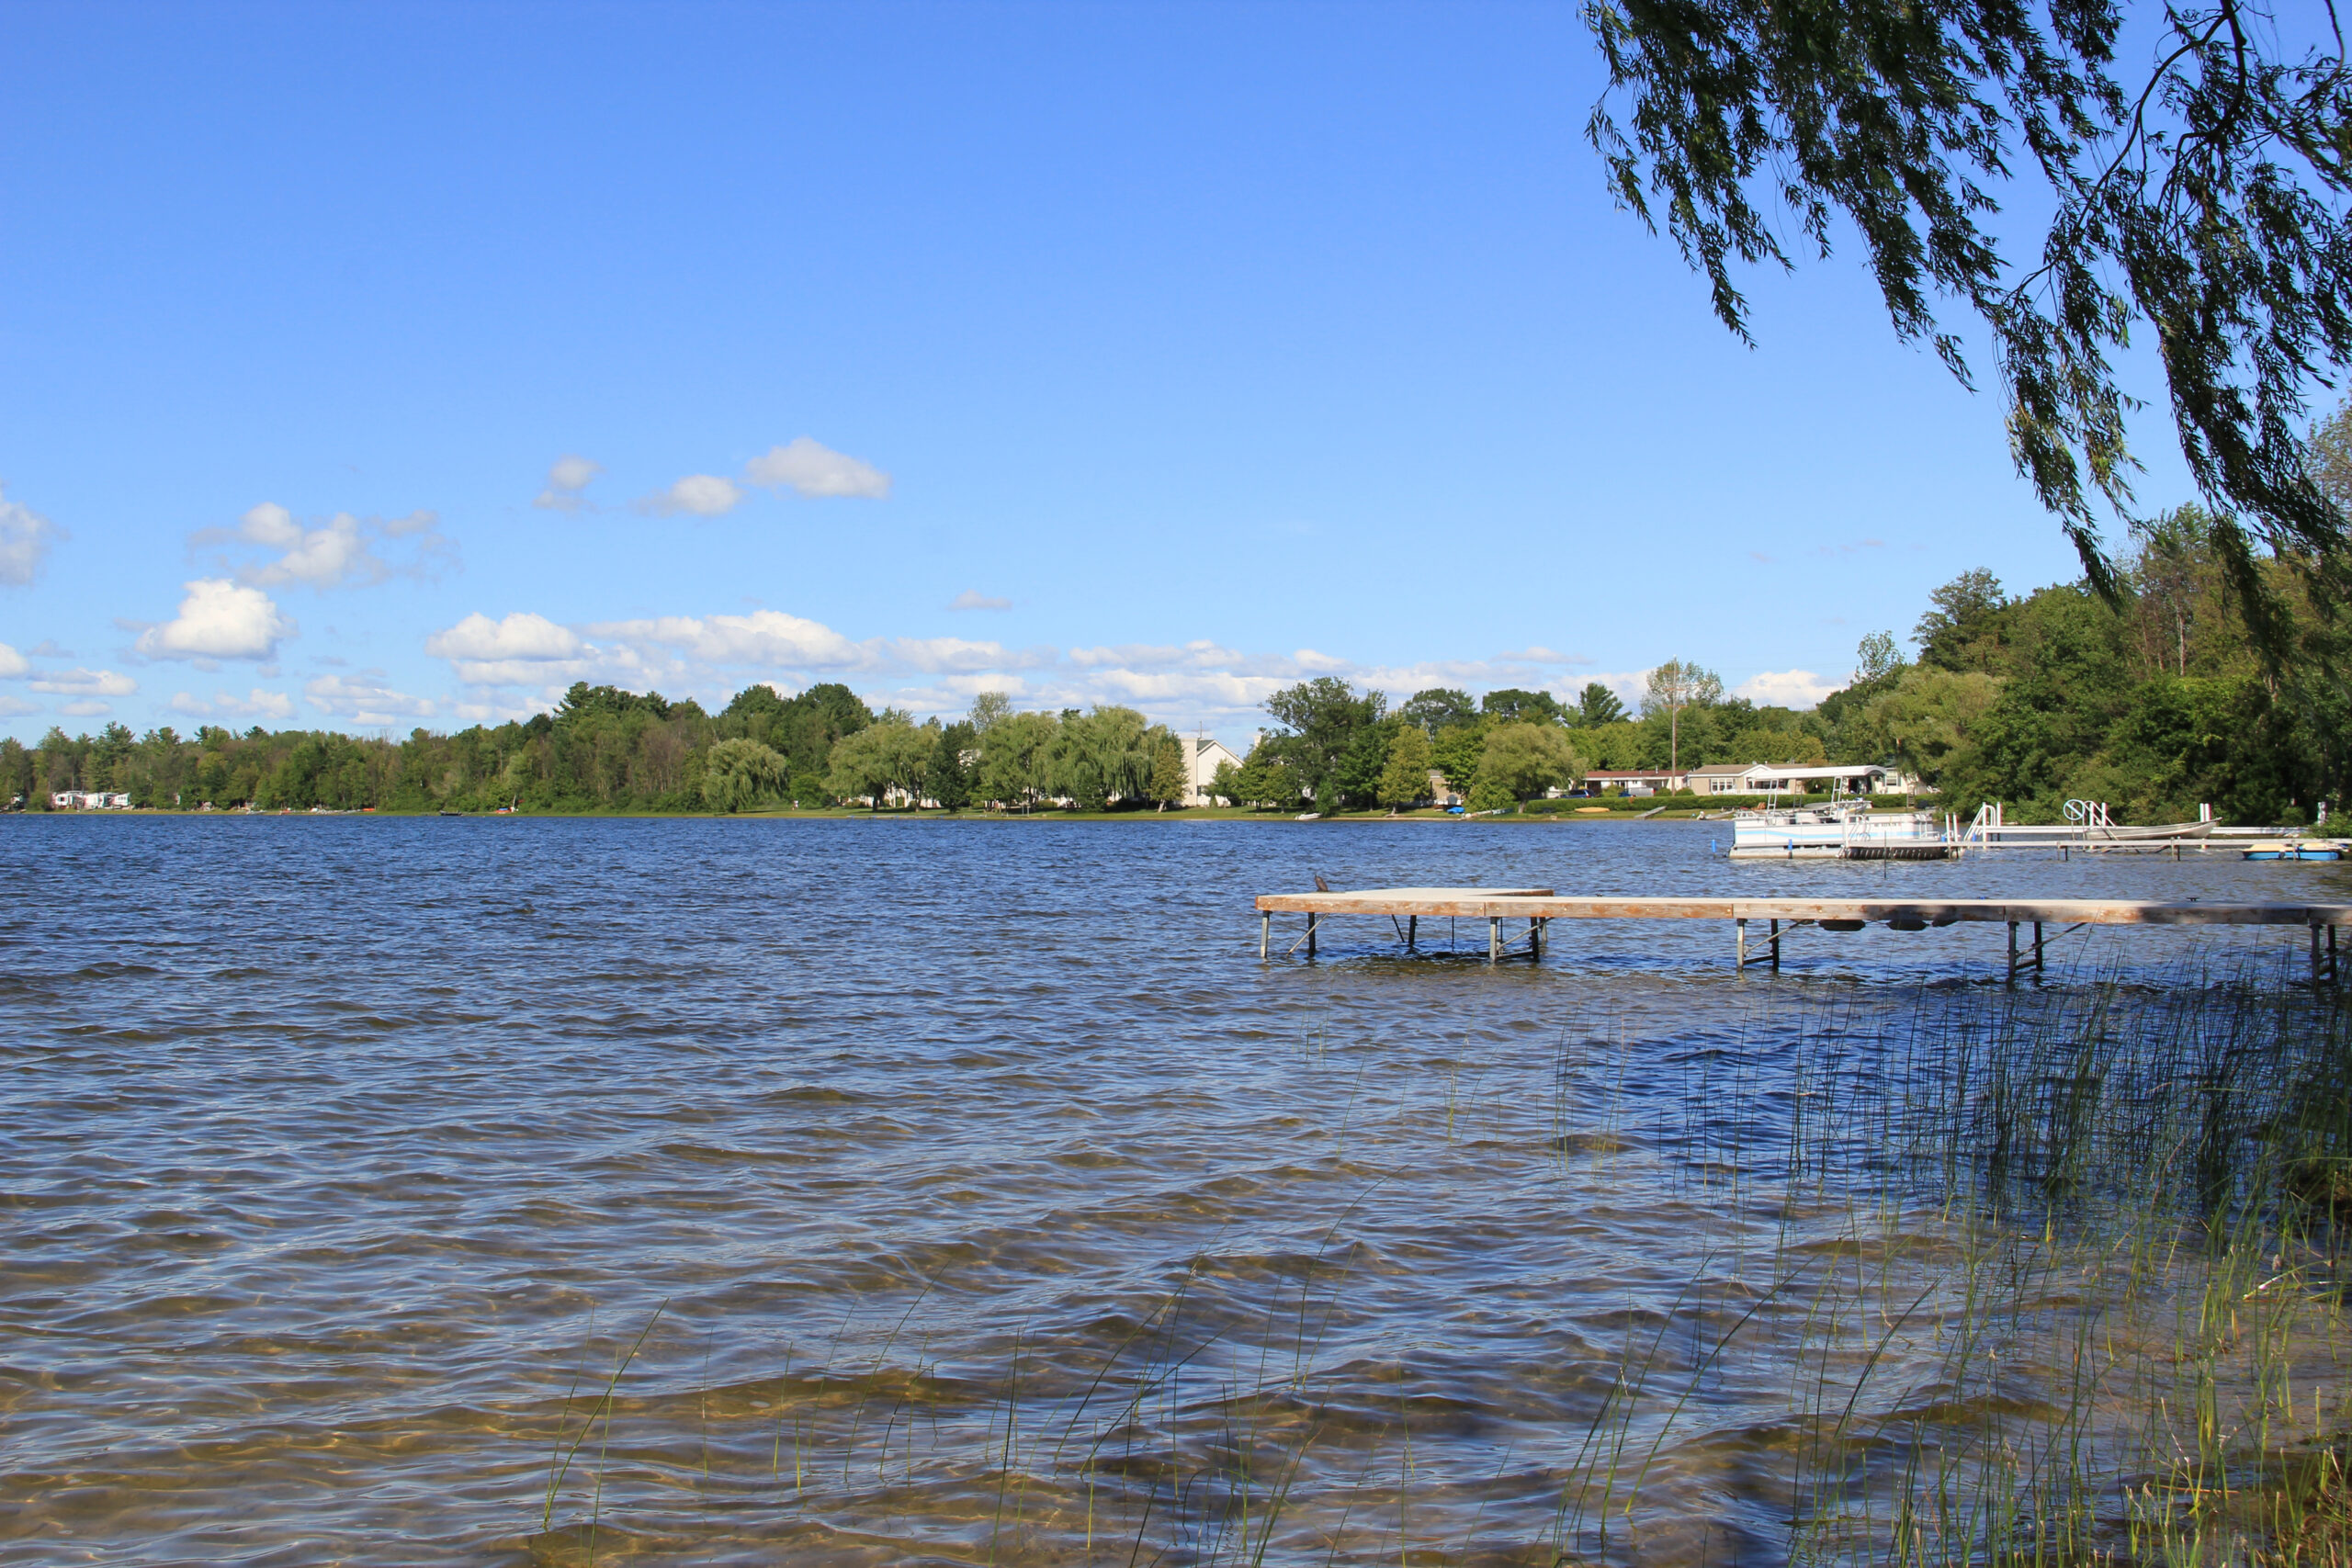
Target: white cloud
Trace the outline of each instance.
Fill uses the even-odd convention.
[[[536,614],[514,611],[497,622],[476,611],[453,626],[429,637],[425,644],[426,651],[433,656],[455,660],[562,660],[578,656],[582,647],[581,639],[571,631]]]
[[[494,694],[489,700],[456,702],[449,708],[453,716],[467,723],[497,724],[514,720],[525,720],[548,709],[552,701],[531,697],[499,698]]]
[[[1781,705],[1795,708],[1810,708],[1846,684],[1843,681],[1826,679],[1808,670],[1760,672],[1734,689],[1733,694],[1763,705]]]
[[[485,660],[460,660],[452,661],[457,679],[468,686],[528,686],[556,689],[589,673],[592,667],[586,661]],[[622,671],[607,682],[628,687],[639,678],[634,671]]]
[[[401,720],[431,716],[436,707],[432,700],[398,692],[383,682],[380,677],[370,673],[355,677],[330,674],[315,677],[305,683],[304,694],[313,705],[332,716],[364,725],[389,725]]]
[[[240,566],[236,577],[247,584],[268,586],[298,581],[318,590],[378,584],[398,576],[435,580],[455,564],[456,544],[437,531],[437,514],[425,509],[389,520],[338,513],[313,526],[307,526],[282,505],[266,502],[247,511],[234,530],[202,530],[190,537],[192,547],[240,544],[278,552],[275,559]],[[415,537],[415,547],[405,561],[390,559],[377,550],[378,542]]]
[[[254,686],[243,699],[224,691],[217,691],[209,701],[184,691],[175,694],[168,705],[172,711],[193,717],[267,717],[281,720],[291,718],[295,708],[290,695]]]
[[[25,586],[34,580],[54,539],[65,536],[52,521],[21,502],[6,501],[4,485],[0,485],[0,584]]]
[[[718,517],[731,512],[743,499],[744,492],[735,482],[722,477],[696,474],[680,479],[665,491],[639,500],[635,504],[639,511],[658,515],[689,514],[705,517]]]
[[[873,639],[859,646],[882,667],[893,666],[922,672],[969,671],[1042,666],[1057,661],[1052,649],[1011,649],[997,642],[942,637]]]
[[[117,671],[77,668],[70,670],[48,671],[34,677],[28,682],[30,689],[40,692],[82,696],[123,696],[135,694],[138,689],[136,681]]]
[[[175,619],[147,628],[137,640],[137,651],[151,658],[206,658],[266,660],[274,657],[278,640],[297,635],[298,627],[261,590],[220,579],[200,579],[184,584],[187,592]]]
[[[12,647],[5,643],[0,643],[0,678],[12,678],[23,676],[28,672],[30,665],[24,656]]]
[[[111,713],[111,705],[106,702],[91,699],[82,699],[60,704],[57,711],[62,714],[74,716],[96,716]]]
[[[742,615],[669,616],[592,626],[591,635],[673,648],[711,664],[765,665],[797,668],[847,669],[859,667],[866,659],[859,645],[820,623],[768,609]]]
[[[569,512],[594,507],[581,493],[593,479],[604,471],[603,466],[578,455],[568,454],[558,458],[548,469],[545,490],[532,502],[535,508]]]
[[[603,649],[604,657],[650,669],[662,662],[662,649],[706,666],[887,673],[967,671],[1038,667],[1058,661],[1051,649],[1012,649],[1000,643],[951,637],[852,639],[822,624],[770,609],[740,615],[672,616],[596,625],[586,628],[593,637],[613,645]]]
[[[1117,667],[1163,669],[1204,669],[1244,663],[1247,656],[1210,640],[1202,639],[1182,645],[1122,645],[1074,649],[1069,651],[1069,660],[1081,668]]]
[[[40,705],[9,694],[0,694],[0,717],[20,716],[40,711]]]
[[[460,682],[471,686],[546,685],[570,680],[588,671],[587,660],[596,652],[568,628],[530,612],[514,612],[497,622],[478,612],[426,639],[427,653],[452,660]]]
[[[951,611],[1010,611],[1013,603],[1008,598],[985,595],[975,590],[966,590],[951,601],[948,607]]]
[[[752,483],[771,488],[789,488],[806,498],[855,497],[880,500],[889,496],[891,477],[865,461],[831,449],[803,434],[786,445],[773,447],[746,465],[745,477]]]

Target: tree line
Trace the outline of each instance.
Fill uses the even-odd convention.
[[[921,800],[953,810],[983,804],[1021,811],[1055,800],[1093,809],[1182,804],[1190,784],[1180,739],[1131,707],[1017,713],[1004,694],[982,694],[967,716],[918,723],[903,710],[873,710],[844,685],[825,682],[788,698],[764,683],[744,689],[715,715],[696,703],[578,682],[553,709],[527,719],[444,735],[419,728],[403,740],[321,731],[203,728],[187,737],[166,726],[136,736],[119,722],[75,738],[53,728],[36,747],[0,739],[0,796],[41,810],[59,791],[123,791],[140,807],[368,810],[729,812],[855,802],[874,808]]]
[[[2087,579],[2011,597],[1989,570],[1969,571],[1936,592],[1914,632],[1916,657],[1905,658],[1886,633],[1865,640],[1855,682],[1821,705],[1832,726],[1915,771],[1955,810],[1999,799],[2018,820],[2055,820],[2068,798],[2107,802],[2118,821],[2190,820],[2205,804],[2224,822],[2307,822],[2320,802],[2341,802],[2352,775],[2352,707],[2345,680],[2348,645],[2341,618],[2313,595],[2306,571],[2291,561],[2263,562],[2265,602],[2246,599],[2211,516],[2191,505],[2143,526],[2136,552],[2119,562],[2114,593],[2102,595]]]
[[[1634,709],[1598,682],[1567,700],[1544,691],[1429,688],[1398,704],[1329,676],[1297,682],[1266,702],[1269,723],[1240,763],[1222,766],[1209,787],[1217,798],[1272,812],[1410,807],[1432,797],[1432,775],[1484,812],[1572,785],[1596,769],[1684,769],[1713,763],[1886,763],[1915,774],[1951,810],[2000,799],[2019,820],[2054,819],[2068,798],[2104,800],[2120,821],[2186,819],[2209,804],[2223,821],[2294,822],[2342,796],[2352,767],[2352,706],[2344,629],[2290,563],[2274,563],[2264,615],[2283,615],[2290,658],[2278,663],[2255,631],[2210,517],[2189,506],[2148,524],[2107,594],[2086,579],[2012,598],[1988,570],[1970,571],[1934,592],[1905,654],[1890,631],[1864,637],[1851,682],[1806,712],[1727,695],[1715,673],[1679,659],[1654,669]],[[1182,739],[1129,706],[1022,712],[1003,694],[983,694],[965,716],[920,722],[829,682],[788,697],[764,683],[745,688],[720,709],[581,682],[547,714],[442,735],[418,728],[404,740],[300,730],[157,729],[0,740],[0,798],[41,810],[59,790],[126,791],[136,806],[167,808],[736,812],[800,805],[1150,808],[1184,805],[1191,783]]]
[[[1965,814],[1998,799],[2016,820],[2058,820],[2069,798],[2104,801],[2119,821],[2191,820],[2205,805],[2223,822],[2306,822],[2321,802],[2341,802],[2352,775],[2352,699],[2345,628],[2294,562],[2271,561],[2261,604],[2242,595],[2211,518],[2192,505],[2145,525],[2106,593],[2086,578],[2011,598],[1989,570],[1971,570],[1932,592],[1907,657],[1890,630],[1864,637],[1850,682],[1808,712],[1727,697],[1716,674],[1680,659],[1652,670],[1636,712],[1595,682],[1570,704],[1541,692],[1426,690],[1396,706],[1330,677],[1300,684],[1268,704],[1275,721],[1241,765],[1220,772],[1216,793],[1276,809],[1361,809],[1408,805],[1430,795],[1432,769],[1476,810],[1500,809],[1601,770],[1673,770],[1719,763],[1882,764],[1917,777],[1937,805]],[[2277,635],[2291,651],[2283,665],[2269,656]]]

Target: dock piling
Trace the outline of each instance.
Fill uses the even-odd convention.
[[[1295,912],[1308,917],[1306,930],[1287,953],[1317,953],[1321,921],[1336,915],[1395,918],[1407,944],[1417,948],[1419,916],[1443,916],[1449,921],[1448,951],[1459,951],[1453,927],[1457,918],[1486,918],[1488,925],[1487,959],[1491,965],[1505,956],[1504,921],[1525,920],[1528,958],[1541,961],[1554,919],[1633,920],[1729,919],[1733,922],[1735,962],[1743,971],[1750,960],[1767,960],[1777,972],[1784,938],[1802,926],[1848,931],[1878,922],[1905,932],[1969,922],[2000,923],[2006,928],[2007,980],[2013,984],[2029,962],[2037,979],[2045,975],[2050,942],[2090,926],[2256,927],[2305,926],[2312,982],[2340,984],[2342,940],[2337,928],[2352,926],[2352,903],[2256,903],[2075,899],[1852,899],[1556,896],[1547,889],[1460,887],[1404,887],[1260,896],[1261,957],[1271,954],[1271,915]],[[1756,952],[1747,927],[1761,922],[1766,952]]]

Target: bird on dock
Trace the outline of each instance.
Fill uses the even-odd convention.
[[[1312,873],[1317,892],[1328,893],[1332,891],[1331,885],[1326,877],[1319,873]]]

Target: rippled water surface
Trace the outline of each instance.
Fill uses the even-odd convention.
[[[1716,826],[15,818],[0,823],[0,1559],[14,1562],[837,1562],[1555,1561],[1567,1475],[1630,1352],[1686,1360],[1691,1395],[1653,1431],[1636,1558],[1774,1561],[1788,1554],[1790,1370],[1766,1354],[1706,1360],[1689,1289],[1751,1251],[1808,1246],[1809,1212],[1741,1176],[1791,1104],[1786,1039],[1836,1016],[1863,1075],[1904,1008],[1999,992],[2001,928],[1806,936],[1780,976],[1733,973],[1724,925],[1561,924],[1542,966],[1458,961],[1401,959],[1385,921],[1331,928],[1317,961],[1259,962],[1252,895],[1311,885],[1524,884],[1579,891],[2352,898],[2336,867],[2206,859],[1978,860],[1931,865],[1734,865],[1708,854]],[[2067,939],[2040,993],[2301,950],[2293,931],[2093,932]]]

